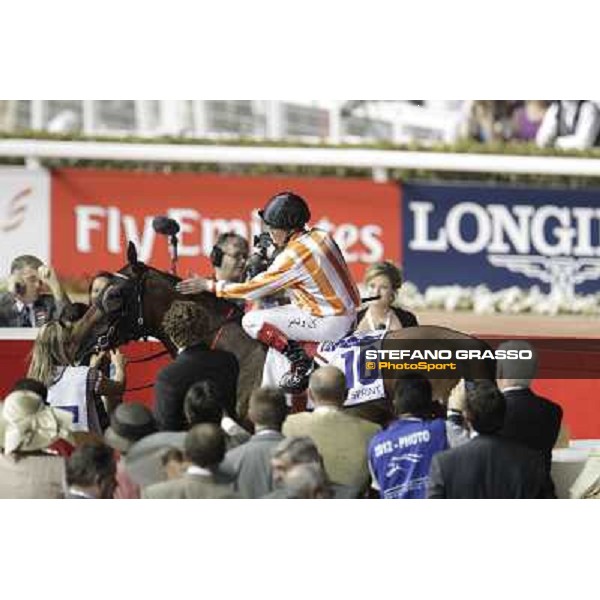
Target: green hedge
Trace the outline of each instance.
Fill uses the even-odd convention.
[[[563,151],[555,149],[541,149],[532,144],[522,143],[493,143],[485,144],[469,141],[462,141],[454,145],[439,144],[425,146],[414,144],[400,146],[389,143],[365,144],[313,144],[291,141],[260,141],[244,138],[215,140],[172,137],[151,138],[68,135],[59,135],[42,132],[21,131],[12,133],[0,132],[0,139],[32,139],[66,141],[88,141],[153,144],[242,146],[251,147],[279,147],[371,149],[376,150],[408,150],[426,152],[441,152],[487,154],[503,154],[525,156],[552,156],[590,158],[600,158],[600,147],[584,151]],[[138,161],[123,161],[48,159],[41,162],[47,168],[72,167],[87,167],[158,172],[198,172],[246,174],[251,175],[280,175],[318,177],[372,177],[372,169],[358,169],[339,167],[323,167],[288,165],[281,166],[265,165],[237,165],[185,163],[158,163]],[[569,176],[450,172],[444,171],[389,169],[389,179],[403,180],[476,181],[570,186],[577,187],[586,186],[600,187],[599,178]],[[24,160],[0,157],[0,165],[22,165]]]

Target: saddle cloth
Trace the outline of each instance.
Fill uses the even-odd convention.
[[[330,365],[338,368],[345,374],[348,395],[344,406],[352,406],[385,397],[383,380],[377,375],[366,376],[361,355],[368,348],[378,349],[386,332],[382,330],[368,332],[355,333],[334,342],[303,342],[302,345],[309,356],[315,360],[316,365],[321,366]],[[290,363],[287,358],[273,348],[269,348],[266,357],[262,382],[263,386],[278,386],[282,377],[290,368]],[[312,406],[309,398],[307,402],[308,409]],[[291,395],[288,399],[288,405],[292,405]]]

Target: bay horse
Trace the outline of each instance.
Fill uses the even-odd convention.
[[[241,326],[242,309],[230,302],[205,292],[194,295],[182,295],[174,288],[181,278],[156,269],[138,261],[136,247],[129,241],[128,250],[128,264],[119,270],[101,298],[101,308],[92,306],[76,325],[74,332],[75,355],[79,358],[101,348],[114,348],[134,340],[152,337],[160,340],[173,358],[178,352],[162,329],[162,318],[175,300],[195,301],[205,311],[208,323],[202,342],[210,348],[231,352],[237,359],[239,366],[237,405],[238,419],[245,420],[251,391],[261,385],[266,349],[264,345],[248,336]],[[439,326],[419,326],[386,333],[382,348],[398,348],[398,341],[405,347],[427,340],[468,342],[470,348],[489,349],[484,342],[463,333]],[[397,378],[384,378],[385,398],[347,408],[352,414],[386,425],[393,416],[391,402],[396,388],[402,380]],[[444,404],[453,387],[459,382],[459,376],[445,378],[431,378],[434,399]],[[494,363],[486,374],[483,378],[493,378]]]

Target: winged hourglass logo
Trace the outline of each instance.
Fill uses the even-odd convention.
[[[27,197],[31,195],[32,189],[29,187],[20,191],[7,201],[0,200],[0,232],[7,233],[18,228],[24,221],[27,209]]]
[[[586,281],[600,278],[600,259],[590,258],[578,258],[565,256],[561,257],[550,257],[535,255],[488,255],[488,260],[492,265],[505,268],[513,272],[522,274],[528,277],[537,279],[550,285],[550,295],[562,300],[572,300],[575,296],[575,287]]]

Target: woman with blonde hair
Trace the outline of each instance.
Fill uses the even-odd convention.
[[[364,331],[379,330],[392,331],[419,325],[414,314],[397,306],[393,306],[402,283],[402,274],[399,268],[389,261],[372,264],[366,271],[365,280],[368,296],[379,296],[379,299],[369,303],[369,307],[358,312],[357,318],[358,326],[356,330],[360,332]]]
[[[114,380],[104,376],[96,366],[76,366],[71,355],[71,328],[58,321],[54,321],[42,326],[34,344],[28,376],[41,382],[48,387],[48,405],[70,411],[73,416],[73,430],[100,434],[108,427],[109,421],[108,416],[121,401],[125,386],[125,357],[117,350],[111,352],[111,362],[115,368]],[[102,398],[106,398],[106,406]]]

